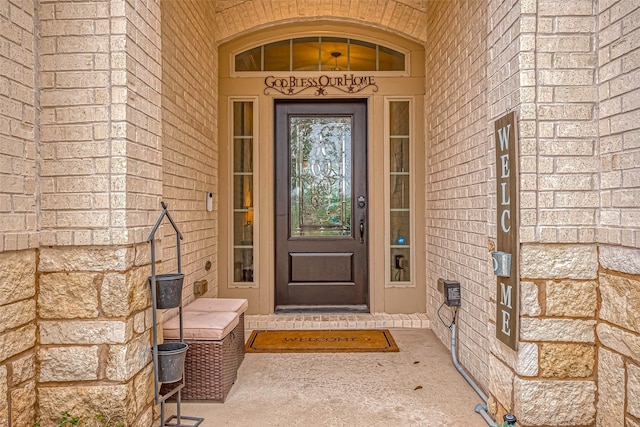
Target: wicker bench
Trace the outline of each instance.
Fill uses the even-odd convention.
[[[239,340],[242,344],[242,349],[244,353],[244,341],[240,336],[240,329],[239,314],[234,311],[228,312],[207,312],[183,310],[183,341],[189,345],[186,356],[184,370],[184,377],[185,385],[181,392],[181,400],[202,400],[220,402],[224,402],[231,388],[237,377]],[[179,340],[179,321],[177,316],[164,324],[163,329],[165,342],[171,342]],[[242,325],[242,335],[244,330],[244,325]]]
[[[244,314],[248,307],[248,300],[239,298],[199,298],[184,307],[183,311],[218,312],[235,312],[239,314],[239,323],[237,328],[233,331],[236,337],[237,351],[237,365],[239,367],[244,359],[245,351],[245,335]]]

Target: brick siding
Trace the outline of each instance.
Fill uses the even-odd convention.
[[[0,1],[0,271],[6,272],[0,291],[0,425],[32,425],[37,407],[47,416],[60,409],[57,404],[99,390],[112,407],[125,414],[133,425],[149,425],[154,417],[150,395],[135,404],[123,398],[137,384],[149,384],[148,339],[150,325],[146,278],[149,259],[147,237],[165,199],[184,234],[183,269],[187,276],[184,299],[192,298],[194,280],[208,279],[210,296],[216,295],[217,200],[213,212],[205,212],[205,194],[218,191],[218,124],[217,44],[266,25],[327,19],[368,24],[425,44],[427,69],[425,107],[427,312],[435,333],[448,345],[448,330],[437,321],[436,311],[443,299],[434,286],[439,277],[460,280],[463,287],[459,357],[472,376],[491,393],[490,411],[499,415],[508,409],[520,416],[522,425],[606,425],[624,419],[627,426],[640,426],[639,312],[640,302],[640,172],[640,5],[637,0],[451,0],[342,1],[338,0],[154,1],[97,0],[93,1]],[[517,354],[495,341],[495,301],[489,255],[496,232],[493,121],[513,108],[519,120],[521,224],[521,337]],[[163,271],[176,270],[175,241],[169,228],[161,231]],[[59,364],[70,347],[82,355],[71,369]],[[85,342],[84,331],[100,336],[105,324],[112,332],[102,340]]]
[[[1,2],[0,7],[0,214],[0,251],[20,250],[37,247],[39,243],[37,210],[36,209],[37,168],[36,123],[36,94],[35,90],[37,65],[35,55],[33,2]]]
[[[438,320],[436,313],[443,297],[434,284],[441,278],[460,281],[462,289],[462,305],[459,314],[459,355],[461,362],[473,377],[484,386],[488,385],[487,359],[488,355],[487,324],[488,320],[487,257],[487,171],[486,65],[485,2],[472,0],[457,2],[428,2],[427,17],[426,65],[427,73],[425,108],[427,211],[426,215],[427,281],[428,285],[427,312],[432,321],[432,327],[443,342],[448,343],[450,332]]]
[[[208,280],[208,296],[217,296],[217,260],[216,247],[218,230],[217,217],[218,178],[217,173],[219,161],[226,161],[218,158],[217,112],[217,50],[215,28],[212,24],[214,17],[213,3],[196,1],[171,1],[162,3],[163,84],[162,103],[163,144],[162,153],[163,200],[167,202],[174,218],[178,223],[184,236],[182,266],[186,275],[184,293],[185,302],[193,299],[193,283],[197,280]],[[177,265],[174,230],[166,226],[163,256],[164,271],[175,271]],[[214,193],[214,212],[206,212],[206,196],[208,192]],[[205,264],[209,260],[212,264],[211,270],[205,270]]]

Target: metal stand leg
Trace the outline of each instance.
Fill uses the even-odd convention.
[[[196,417],[190,417],[181,415],[181,390],[184,386],[184,368],[181,383],[177,384],[175,388],[165,395],[160,395],[158,372],[157,319],[156,312],[158,308],[156,296],[156,276],[155,265],[156,261],[154,236],[165,216],[167,217],[176,233],[177,244],[176,248],[177,252],[178,273],[181,273],[181,261],[180,242],[183,238],[177,226],[169,214],[166,202],[161,202],[163,211],[152,230],[147,240],[151,245],[151,276],[150,280],[151,288],[153,324],[152,329],[153,347],[152,347],[154,370],[154,381],[155,403],[160,405],[160,427],[170,426],[173,427],[195,427],[200,425],[204,419]],[[165,420],[165,401],[175,394],[176,394],[177,414],[172,416]],[[180,342],[183,342],[182,311],[182,304],[181,301],[179,305],[180,331]],[[192,421],[195,423],[183,424],[183,420]]]

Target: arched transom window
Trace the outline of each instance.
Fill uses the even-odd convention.
[[[319,37],[304,37],[282,40],[258,46],[236,54],[234,63],[236,72],[305,71],[390,71],[403,72],[406,68],[406,57],[405,53],[375,43],[347,38],[317,36]]]

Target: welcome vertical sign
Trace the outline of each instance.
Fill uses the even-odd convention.
[[[518,232],[519,228],[519,200],[518,185],[519,175],[518,170],[519,158],[517,150],[517,133],[515,112],[511,112],[495,121],[496,174],[497,220],[497,252],[500,256],[494,258],[494,271],[501,271],[497,275],[496,302],[497,309],[496,318],[496,335],[498,339],[513,349],[517,349],[519,329],[519,270],[518,266],[519,244]],[[502,268],[495,268],[498,262],[503,263]]]

